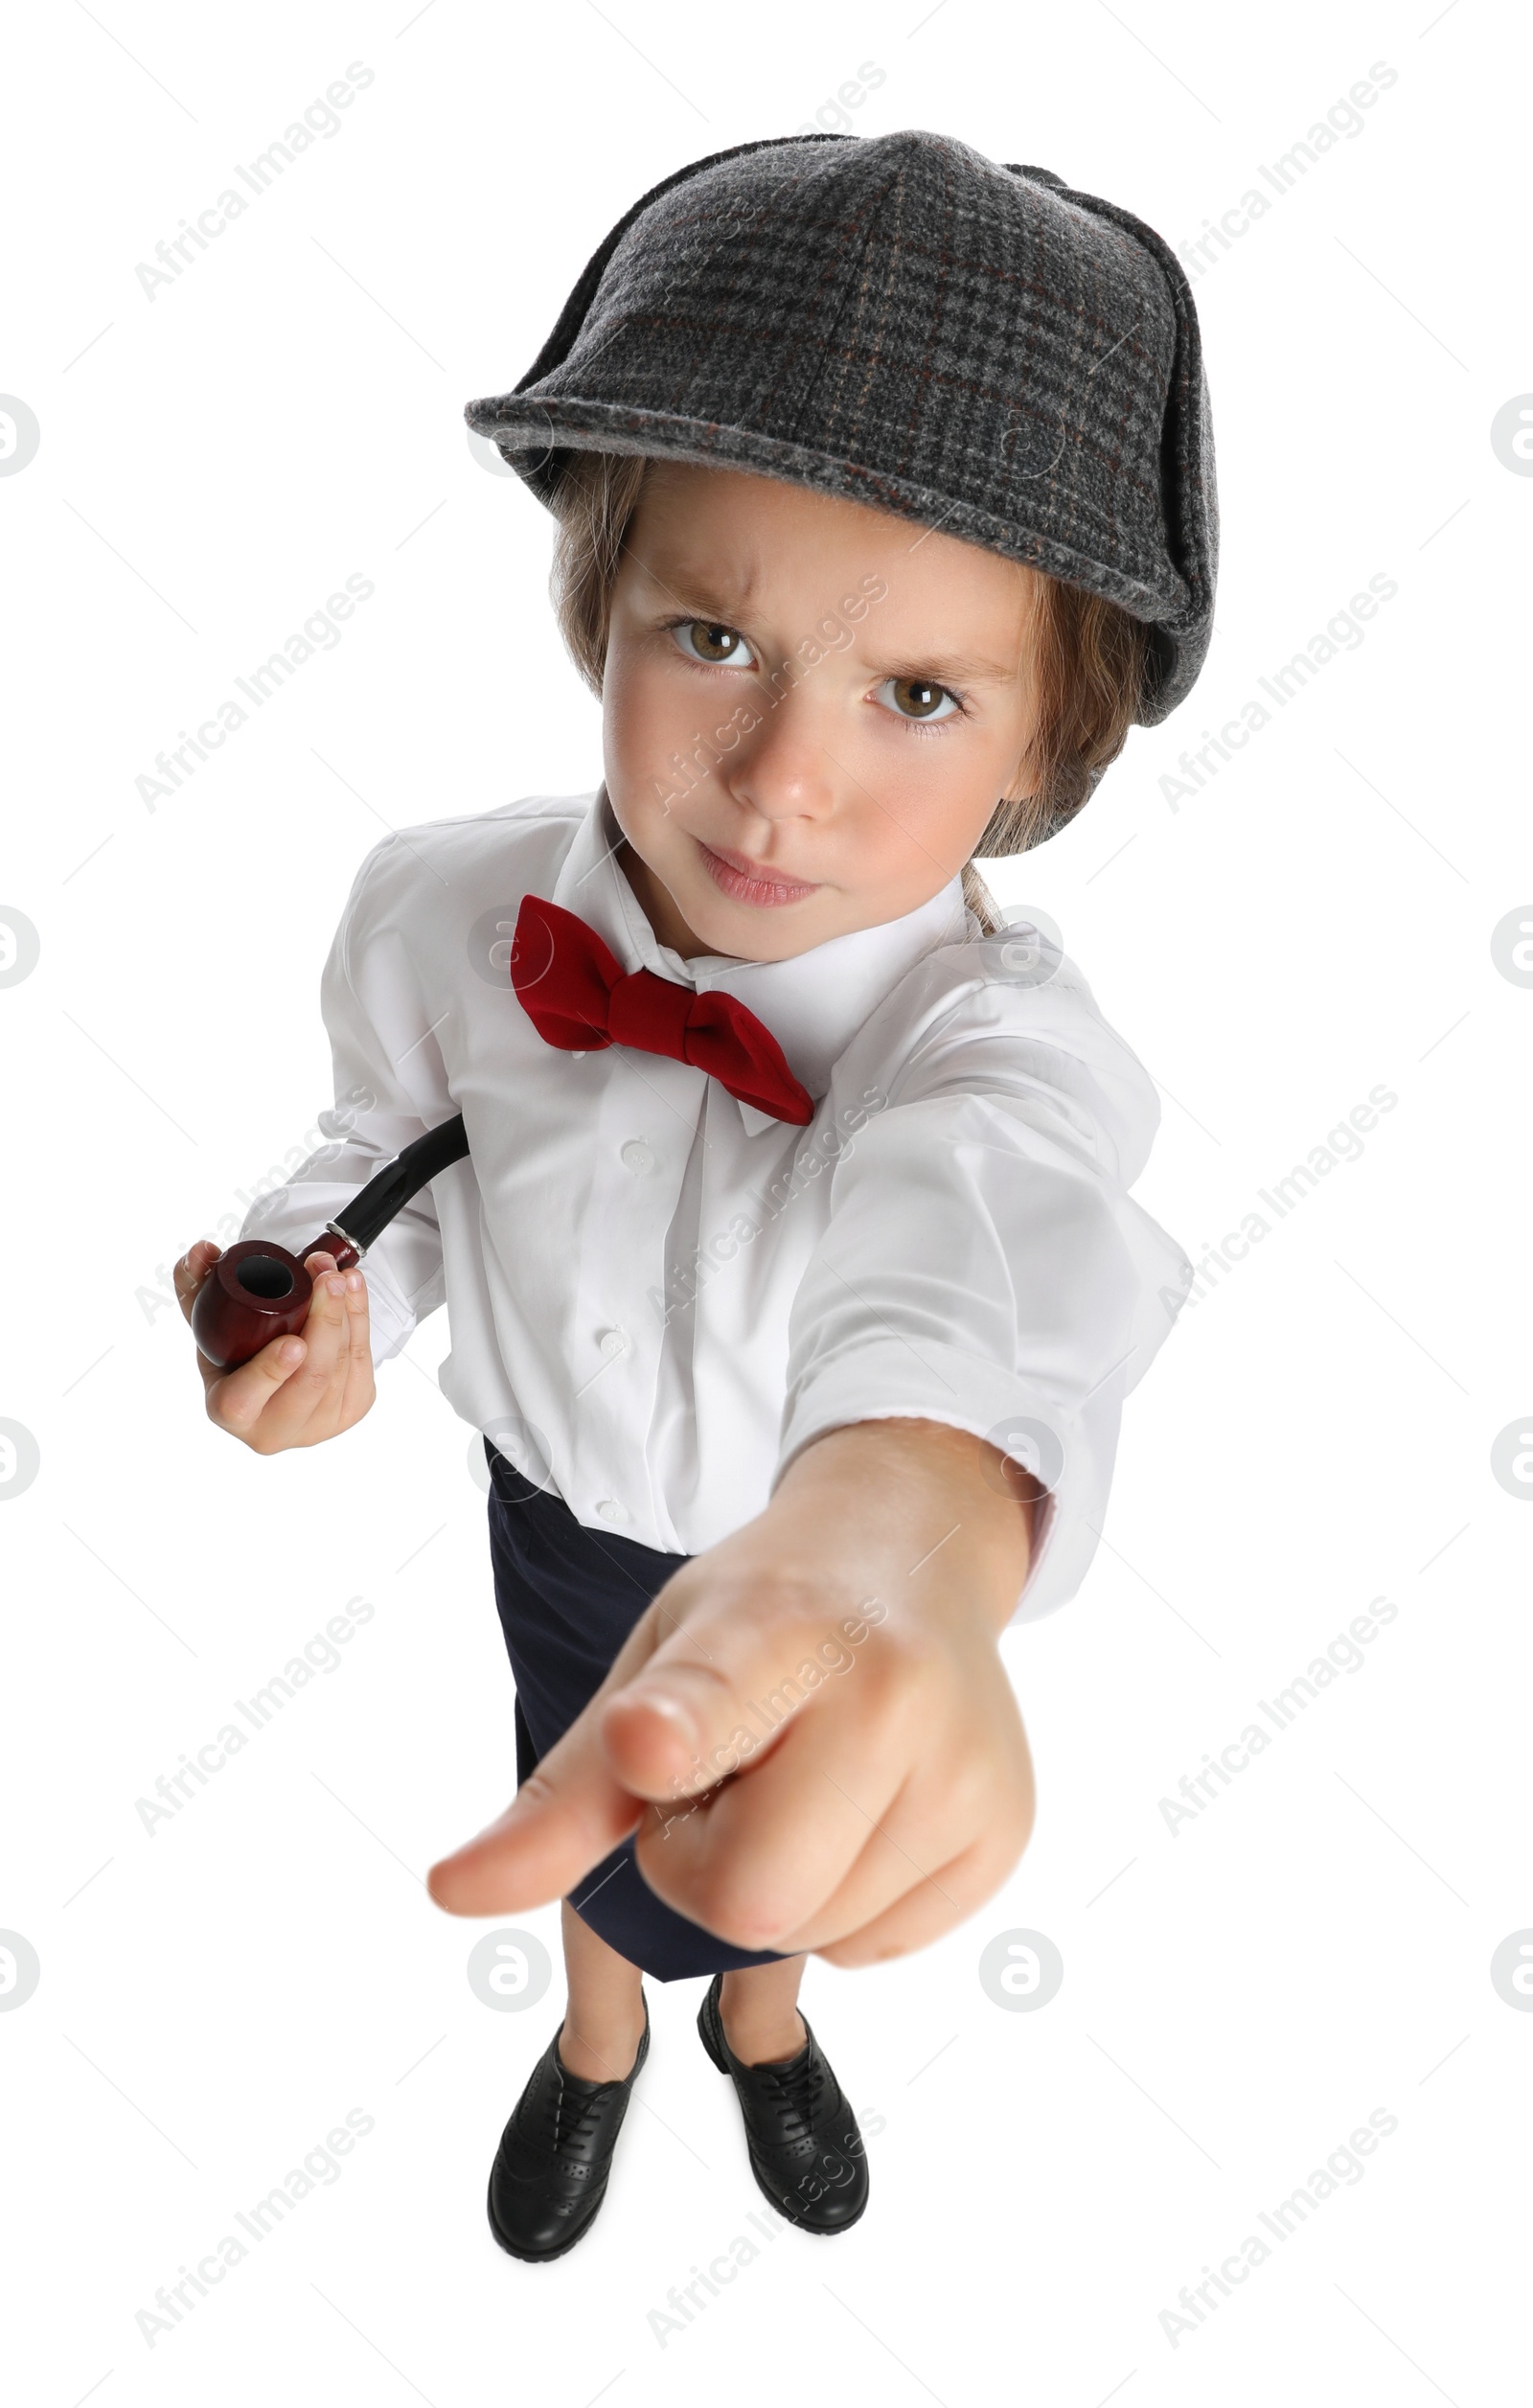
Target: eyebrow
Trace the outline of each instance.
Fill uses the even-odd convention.
[[[906,677],[926,676],[938,682],[954,684],[1010,682],[1021,673],[1021,658],[1008,664],[984,656],[924,652],[918,655],[907,656],[907,665],[892,670],[888,674]]]
[[[683,563],[668,563],[674,585],[648,562],[633,555],[643,574],[682,608],[698,609],[698,614],[733,628],[747,612],[759,580],[749,567],[737,579],[720,580],[718,569],[695,569]],[[884,675],[902,677],[927,677],[935,682],[954,685],[1010,683],[1021,674],[1021,657],[1008,663],[978,654],[905,651],[887,654]],[[825,615],[835,615],[835,606],[829,606]]]
[[[718,570],[698,569],[685,562],[666,562],[670,576],[664,575],[637,552],[631,554],[645,578],[683,607],[698,606],[699,615],[715,613],[720,624],[734,625],[731,612],[743,614],[747,609],[759,580],[749,567],[738,577],[720,580]]]

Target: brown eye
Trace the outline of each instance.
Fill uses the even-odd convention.
[[[676,626],[674,632],[681,647],[691,657],[714,665],[725,665],[738,667],[754,665],[748,646],[736,630],[721,623],[695,621]]]
[[[882,691],[887,692],[896,711],[910,720],[929,720],[949,717],[958,708],[956,700],[946,687],[920,677],[887,678]]]

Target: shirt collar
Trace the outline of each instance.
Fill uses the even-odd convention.
[[[878,1004],[925,954],[945,943],[963,941],[967,926],[961,881],[956,875],[929,901],[899,919],[841,935],[783,962],[761,963],[707,953],[687,961],[657,939],[616,858],[623,837],[604,786],[598,789],[556,879],[551,901],[580,916],[601,935],[629,973],[641,968],[702,993],[724,991],[750,1009],[777,1040],[794,1074],[816,1101],[827,1092],[833,1066]],[[766,1126],[768,1118],[743,1105],[748,1124]]]

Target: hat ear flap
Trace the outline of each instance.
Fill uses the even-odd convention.
[[[1133,213],[1092,195],[1078,192],[1047,169],[1008,163],[1008,172],[1027,177],[1129,234],[1156,261],[1168,287],[1175,322],[1174,354],[1161,438],[1161,487],[1170,556],[1189,594],[1189,608],[1171,624],[1149,623],[1151,639],[1145,691],[1135,716],[1140,724],[1156,725],[1184,698],[1201,668],[1209,641],[1218,561],[1219,518],[1211,414],[1197,312],[1183,265],[1163,239]]]
[[[1191,598],[1186,632],[1176,625],[1155,631],[1155,680],[1138,716],[1142,724],[1158,724],[1182,699],[1201,671],[1211,636],[1219,540],[1219,515],[1211,412],[1199,322],[1184,268],[1163,238],[1128,212],[1100,202],[1097,206],[1126,226],[1155,258],[1170,288],[1177,334],[1161,448],[1162,486],[1171,555]]]

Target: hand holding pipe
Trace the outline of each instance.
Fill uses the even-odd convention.
[[[262,1239],[245,1239],[222,1252],[194,1297],[190,1323],[199,1351],[219,1369],[232,1371],[273,1340],[302,1331],[308,1318],[314,1285],[301,1256]],[[322,1250],[333,1256],[338,1272],[353,1268],[397,1213],[440,1172],[469,1154],[467,1131],[461,1113],[412,1142],[363,1187],[347,1209],[345,1225],[333,1220],[304,1250],[305,1255]]]

